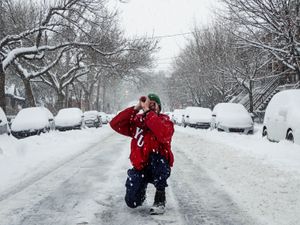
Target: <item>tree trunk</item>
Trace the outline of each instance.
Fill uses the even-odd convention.
[[[58,97],[57,106],[57,110],[59,110],[63,108],[64,108],[64,101],[65,97],[62,92],[58,92]]]
[[[0,106],[6,113],[6,108],[5,93],[5,72],[3,70],[2,63],[0,63]]]
[[[249,109],[250,113],[253,113],[254,106],[253,103],[253,90],[252,92],[253,88],[253,82],[251,79],[249,82]]]
[[[92,98],[94,90],[94,83],[92,83],[89,90],[89,99],[88,103],[89,101],[88,109],[91,110],[94,108],[93,102],[93,98]]]
[[[67,85],[66,88],[65,94],[66,92],[65,97],[65,103],[64,104],[67,108],[70,107],[69,104],[69,85]]]
[[[100,111],[100,90],[101,84],[101,80],[99,77],[98,82],[97,88],[96,101],[96,110]]]
[[[88,92],[86,90],[84,93],[84,100],[85,98],[83,108],[84,111],[89,111],[90,109],[90,97]]]
[[[103,99],[102,104],[102,110],[101,111],[105,112],[105,105],[106,101],[105,103],[106,93],[106,88],[104,83],[103,88],[103,92],[102,99],[103,97],[102,101]]]
[[[24,83],[25,93],[25,107],[34,107],[36,106],[34,98],[32,91],[31,84],[30,85],[30,80],[29,80],[25,78],[26,79],[22,79],[23,83]]]

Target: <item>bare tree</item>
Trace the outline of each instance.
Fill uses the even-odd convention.
[[[282,63],[287,69],[295,72],[299,80],[300,72],[299,56],[300,52],[300,19],[299,14],[300,4],[299,0],[221,0],[226,4],[228,11],[228,16],[225,17],[240,28],[233,31],[234,34],[237,38],[238,44],[244,46],[248,47],[250,46],[265,50],[278,62]]]
[[[88,73],[91,67],[110,67],[129,75],[132,70],[148,63],[151,53],[155,48],[155,43],[144,39],[129,41],[123,38],[116,21],[116,13],[110,13],[105,7],[104,0],[63,0],[47,3],[44,1],[41,5],[37,5],[22,9],[26,12],[24,16],[18,16],[17,11],[20,7],[22,1],[5,0],[0,8],[4,12],[9,11],[10,21],[6,22],[8,28],[13,22],[18,25],[18,29],[10,30],[0,41],[0,106],[5,107],[4,89],[6,70],[11,65],[15,65],[15,68],[26,85],[26,92],[30,98],[31,105],[34,105],[33,97],[30,93],[30,79],[41,80],[52,86],[58,91],[60,98],[64,97],[63,90],[78,77]],[[71,63],[69,56],[62,57],[57,52],[66,50],[70,51],[71,48],[74,53],[75,58]],[[91,52],[97,55],[101,60],[95,63],[88,60]],[[38,8],[32,13],[27,13],[30,8]],[[56,66],[61,59],[63,65]],[[27,26],[21,26],[21,22]],[[17,19],[21,21],[13,21]]]
[[[1,20],[4,21],[4,29],[1,34],[2,38],[0,41],[0,106],[5,109],[5,95],[4,90],[6,70],[9,66],[13,64],[16,59],[22,58],[26,60],[43,59],[48,52],[55,51],[70,46],[76,47],[89,46],[97,47],[97,44],[88,42],[77,42],[77,40],[71,42],[64,38],[63,41],[48,43],[48,37],[54,34],[58,34],[66,25],[66,21],[71,24],[83,33],[86,31],[81,27],[82,23],[79,22],[79,18],[83,21],[89,21],[103,6],[103,0],[60,0],[48,4],[44,2],[40,7],[31,2],[27,9],[21,1],[5,0],[1,2]],[[39,8],[36,10],[32,9]]]
[[[174,62],[174,66],[175,70],[173,74],[173,78],[178,80],[178,86],[184,86],[186,95],[185,100],[190,106],[190,104],[212,108],[216,103],[220,102],[227,101],[233,90],[234,84],[230,80],[227,74],[220,72],[223,67],[227,65],[229,58],[232,57],[232,53],[231,38],[228,32],[219,24],[215,24],[214,26],[204,29],[195,28],[193,32],[193,37]],[[188,101],[192,98],[192,102]]]

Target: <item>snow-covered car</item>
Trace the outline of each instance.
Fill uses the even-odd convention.
[[[171,120],[176,124],[181,126],[184,122],[184,119],[185,109],[176,109],[172,112],[171,116]]]
[[[22,138],[34,135],[38,135],[43,132],[48,132],[51,128],[51,122],[49,113],[51,113],[49,110],[43,107],[29,107],[31,108],[26,108],[19,111],[15,118],[12,122],[11,127],[11,134],[17,138]]]
[[[299,89],[295,90],[288,90],[282,91],[274,95],[268,105],[266,109],[264,118],[262,135],[267,137],[270,141],[278,141],[286,139],[295,143],[300,144],[300,100],[299,102],[300,96],[300,90]]]
[[[208,129],[210,126],[211,119],[212,115],[212,111],[208,108],[198,107],[188,107],[185,109],[184,122],[184,127],[188,126],[191,127],[197,128]]]
[[[100,117],[101,115],[102,124],[106,124],[109,123],[109,116],[104,112],[99,112]]]
[[[95,127],[97,128],[102,126],[102,123],[101,118],[98,111],[92,110],[93,111],[88,111],[84,112],[84,122],[85,126],[90,127]]]
[[[238,103],[218,103],[214,108],[212,113],[211,128],[212,129],[216,129],[219,131],[231,132],[235,132],[247,134],[253,134],[254,128],[254,124],[252,119],[250,115],[243,105]]]
[[[63,131],[75,129],[81,129],[83,124],[83,112],[78,108],[66,108],[59,110],[59,111],[55,118],[55,128],[60,131]]]
[[[107,114],[108,123],[117,115],[114,114]]]
[[[4,134],[9,133],[8,122],[7,118],[2,108],[0,106],[0,135]]]

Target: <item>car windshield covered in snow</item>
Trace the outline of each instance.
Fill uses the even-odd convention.
[[[253,123],[252,119],[250,115],[242,104],[234,103],[220,103],[215,106],[213,111],[212,116],[211,128],[214,129],[215,128],[220,131],[233,132],[237,132],[242,133],[249,134],[253,133]]]
[[[55,123],[56,129],[60,130],[79,129],[81,128],[82,124],[83,114],[80,108],[65,108],[60,110],[55,118]]]

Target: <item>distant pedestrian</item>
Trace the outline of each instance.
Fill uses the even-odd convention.
[[[148,183],[152,183],[155,187],[156,191],[154,199],[154,203],[150,210],[150,214],[163,214],[165,211],[165,206],[166,200],[165,189],[167,186],[167,180],[170,174],[174,159],[171,149],[171,142],[174,131],[174,126],[167,115],[161,113],[161,102],[159,98],[156,94],[150,94],[147,96],[142,96],[136,106],[127,108],[114,117],[110,123],[111,127],[118,133],[131,137],[131,149],[130,158],[133,168],[128,170],[128,175],[126,183],[126,191],[125,200],[128,206],[132,208],[135,208],[142,205],[146,197],[146,191]],[[143,109],[143,113],[138,112]]]

